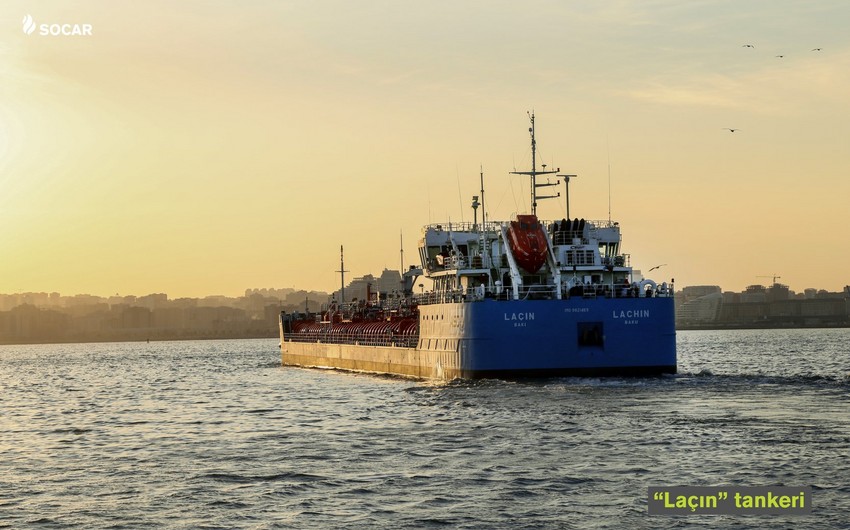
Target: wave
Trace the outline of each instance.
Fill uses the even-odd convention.
[[[264,483],[271,482],[293,482],[302,484],[307,483],[326,481],[331,479],[325,476],[293,472],[286,472],[277,474],[261,475],[247,475],[227,473],[210,473],[201,475],[197,478],[204,480],[211,480],[219,482],[242,484]]]
[[[697,385],[702,386],[715,385],[719,386],[732,385],[776,385],[781,386],[792,385],[817,388],[834,388],[841,389],[850,388],[850,373],[843,375],[801,374],[772,374],[760,372],[730,374],[726,373],[716,373],[708,368],[693,372],[683,372],[647,377],[565,377],[519,380],[501,380],[497,379],[477,380],[457,380],[446,382],[423,381],[418,384],[405,389],[406,392],[415,393],[438,393],[468,390],[479,391],[513,389],[534,389],[607,388],[662,387],[669,385]]]
[[[796,385],[822,387],[850,387],[850,373],[843,375],[797,374],[784,375],[768,374],[761,372],[730,374],[716,374],[706,368],[697,372],[681,372],[673,376],[673,380],[680,383],[687,382],[692,380],[699,383],[725,382],[747,384],[776,385]]]
[[[49,432],[55,434],[68,434],[81,435],[87,433],[92,432],[93,429],[89,428],[65,427],[61,428],[57,428]]]

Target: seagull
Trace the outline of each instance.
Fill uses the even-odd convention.
[[[740,130],[741,129],[731,128],[724,128],[724,130],[727,130],[733,133]]]
[[[820,51],[823,49],[821,48],[816,48],[812,49],[812,51]]]
[[[742,47],[747,47],[755,49],[754,45],[750,44],[744,44],[746,45],[742,45]]]
[[[776,55],[777,58],[784,58],[784,55]]]
[[[648,270],[650,271],[647,272],[650,272],[661,267],[665,266],[667,264],[663,264],[661,265],[655,266]]]

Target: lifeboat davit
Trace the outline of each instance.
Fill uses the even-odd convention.
[[[535,215],[518,215],[516,220],[511,222],[507,232],[510,247],[517,264],[529,273],[536,273],[545,262],[548,251],[547,237],[543,227]]]

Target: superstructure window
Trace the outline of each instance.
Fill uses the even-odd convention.
[[[603,322],[578,322],[578,346],[585,346],[604,347],[604,341]]]

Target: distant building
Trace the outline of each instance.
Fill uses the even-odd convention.
[[[350,302],[354,300],[366,300],[375,299],[380,295],[382,298],[402,289],[401,278],[399,271],[386,269],[382,273],[380,279],[371,274],[369,274],[353,279],[345,288],[345,301]],[[333,294],[334,299],[338,301],[341,300],[341,291],[337,290]]]
[[[679,309],[676,316],[678,321],[683,323],[704,324],[713,323],[717,321],[722,305],[722,294],[718,292],[696,298],[684,303]]]
[[[677,295],[676,319],[679,324],[710,324],[717,320],[723,301],[723,297],[720,286],[711,285],[709,286],[691,286],[683,288]]]
[[[696,298],[717,293],[721,293],[721,287],[716,285],[704,285],[700,286],[688,286],[683,288],[680,292],[686,299]]]
[[[749,285],[741,295],[740,303],[764,303],[767,299],[767,288],[761,285]]]
[[[154,310],[159,308],[166,307],[168,303],[168,299],[167,294],[161,293],[156,293],[140,297],[136,300],[136,304],[141,307],[144,307],[150,310]]]
[[[382,297],[385,297],[395,292],[399,292],[403,291],[401,275],[398,271],[394,270],[384,269],[378,282],[378,289]]]
[[[717,326],[728,327],[829,327],[850,325],[850,296],[845,293],[831,293],[820,291],[813,293],[814,289],[807,289],[802,297],[794,296],[787,286],[780,284],[775,284],[769,288],[761,286],[749,286],[736,302],[728,302],[724,299],[717,322]]]
[[[88,295],[63,296],[59,293],[32,293],[0,294],[0,344],[20,343],[164,340],[208,338],[275,337],[279,331],[277,322],[280,311],[294,309],[283,303],[283,296],[295,296],[298,309],[304,309],[306,297],[311,310],[318,310],[329,298],[328,293],[313,291],[296,291],[292,289],[248,289],[245,297],[210,296],[202,299],[186,298],[171,300],[163,293],[154,293],[139,297],[115,295],[107,297]]]
[[[721,292],[718,286],[701,286],[685,287],[677,294],[676,321],[679,328],[741,328],[764,327],[823,327],[850,326],[850,287],[845,287],[844,291],[832,293],[821,290],[808,289],[798,296],[785,285],[775,283],[771,286],[751,285],[742,293]]]
[[[788,286],[779,283],[775,283],[766,290],[766,298],[768,302],[776,302],[791,299],[791,292]]]

